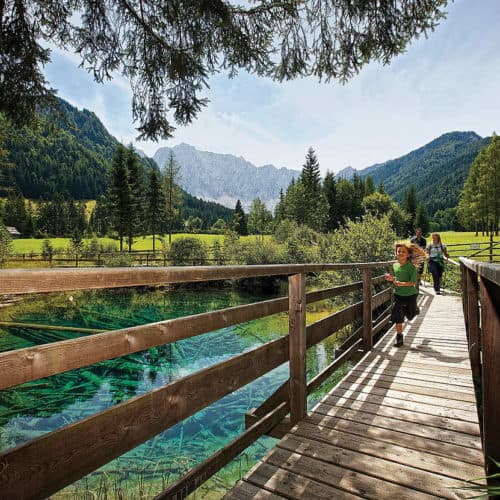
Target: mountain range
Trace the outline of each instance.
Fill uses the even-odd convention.
[[[166,164],[171,152],[180,168],[180,177],[179,184],[187,191],[203,199],[217,202],[223,205],[233,208],[239,198],[244,208],[248,209],[252,201],[258,197],[272,210],[278,202],[280,189],[286,190],[291,181],[298,178],[300,172],[284,168],[279,169],[270,164],[258,167],[241,157],[237,157],[229,154],[223,154],[201,151],[190,145],[183,143],[172,148],[164,147],[157,150],[153,158],[162,169]]]
[[[109,166],[118,141],[109,133],[94,113],[87,110],[80,111],[61,99],[60,104],[63,113],[55,116],[45,116],[39,128],[17,131],[6,144],[14,168],[11,172],[13,185],[26,197],[51,199],[56,192],[77,199],[92,199],[106,191]],[[145,168],[163,168],[171,151],[180,167],[180,184],[185,192],[185,203],[201,207],[204,200],[211,200],[210,212],[227,220],[238,198],[246,209],[257,196],[271,209],[276,203],[281,189],[286,190],[292,180],[300,175],[299,171],[267,165],[258,167],[241,157],[201,151],[188,144],[181,144],[172,148],[163,147],[157,150],[153,159],[141,155]],[[419,199],[424,201],[430,214],[442,209],[455,207],[472,163],[477,154],[490,141],[471,131],[465,132],[450,132],[403,156],[359,170],[349,167],[337,173],[337,177],[351,178],[355,174],[364,177],[371,175],[376,185],[382,183],[386,191],[399,202],[411,183],[415,186]]]
[[[382,183],[387,193],[397,201],[401,201],[405,191],[412,184],[415,188],[419,199],[424,202],[430,214],[434,214],[438,210],[454,207],[458,204],[459,196],[469,172],[472,163],[479,152],[483,148],[489,143],[490,137],[483,138],[473,131],[453,132],[444,134],[425,145],[399,158],[391,160],[381,164],[376,164],[361,170],[356,170],[349,167],[336,175],[351,179],[355,173],[363,178],[369,175],[373,178],[375,185]]]

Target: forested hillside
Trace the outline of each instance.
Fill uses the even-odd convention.
[[[432,215],[438,210],[457,207],[459,196],[472,164],[479,151],[489,143],[490,138],[482,138],[474,132],[452,132],[443,135],[428,144],[401,157],[387,162],[369,167],[358,172],[363,178],[370,174],[377,186],[381,181],[386,191],[397,201],[402,201],[405,192],[411,184],[415,187],[418,198],[425,203],[428,212]]]
[[[39,126],[35,129],[26,128],[12,134],[6,145],[13,168],[9,173],[8,184],[26,198],[52,200],[58,195],[74,200],[95,199],[108,190],[109,180],[109,165],[119,142],[109,133],[93,112],[86,110],[81,111],[59,98],[61,114],[40,113]],[[216,203],[207,203],[183,191],[183,211],[188,215],[202,218],[209,226],[219,218],[229,220],[233,211]],[[152,159],[142,156],[141,161],[146,176],[149,169],[158,167]]]

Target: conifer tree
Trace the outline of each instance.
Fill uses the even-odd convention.
[[[477,230],[477,223],[481,225],[483,231],[494,230],[498,235],[500,211],[500,137],[494,133],[488,146],[481,151],[474,161],[460,197],[458,208],[458,216],[461,223],[467,227],[473,227]]]
[[[403,197],[402,208],[410,217],[407,229],[407,233],[410,234],[414,231],[415,225],[415,221],[417,206],[417,198],[415,188],[412,184],[405,192]]]
[[[130,196],[130,213],[128,219],[127,237],[128,241],[129,252],[132,250],[133,236],[144,233],[145,194],[144,181],[144,173],[138,157],[132,145],[130,145],[126,153],[126,165]]]
[[[112,217],[113,228],[117,232],[120,243],[120,252],[123,251],[123,240],[127,233],[128,228],[130,224],[131,204],[131,198],[129,182],[126,161],[127,152],[123,145],[118,144],[111,166],[111,171],[110,194],[109,194]]]
[[[190,123],[208,102],[203,96],[210,77],[224,71],[233,76],[242,70],[281,81],[312,75],[320,79],[347,81],[371,61],[388,62],[405,49],[412,39],[432,31],[445,16],[446,0],[403,0],[388,2],[338,0],[326,2],[308,1],[274,1],[260,0],[253,2],[170,0],[164,3],[156,0],[98,2],[94,0],[64,1],[58,0],[0,1],[0,56],[2,76],[0,80],[0,110],[19,126],[34,120],[36,110],[42,102],[53,101],[54,90],[49,88],[42,69],[50,60],[49,42],[62,49],[76,53],[81,65],[87,68],[99,83],[117,74],[129,81],[132,91],[132,114],[142,138],[155,139],[170,137],[172,133],[171,115],[179,125]]]
[[[264,202],[257,198],[253,200],[251,205],[248,217],[248,229],[251,234],[260,234],[263,241],[265,232],[269,231],[272,220],[272,214],[267,208]]]
[[[414,224],[416,228],[420,227],[424,235],[428,233],[430,228],[430,223],[428,214],[424,203],[420,202],[417,206],[415,220]]]
[[[320,189],[321,177],[320,173],[319,164],[315,152],[311,146],[306,155],[306,160],[301,172],[300,181],[303,185],[305,189],[306,195],[312,195],[318,193]]]
[[[165,206],[166,204],[159,174],[155,168],[152,168],[149,176],[149,181],[147,203],[147,214],[148,226],[153,238],[153,252],[155,252],[155,239],[161,226],[161,223],[164,216]]]
[[[364,191],[364,195],[365,197],[370,195],[374,193],[375,191],[375,187],[373,179],[371,175],[369,175],[365,178]]]
[[[165,220],[167,232],[169,237],[169,244],[171,244],[171,237],[176,217],[178,217],[180,213],[182,198],[181,192],[178,185],[180,178],[180,167],[176,162],[172,151],[170,151],[169,159],[165,168],[165,174],[163,178],[163,187],[166,203]]]
[[[328,216],[326,224],[326,229],[329,233],[335,230],[340,226],[340,215],[338,210],[337,193],[337,182],[335,178],[334,174],[328,171],[326,174],[323,184],[323,188],[328,205]]]
[[[238,199],[235,206],[234,213],[233,211],[232,227],[235,232],[240,235],[248,235],[248,230],[246,216],[242,207],[241,201]]]

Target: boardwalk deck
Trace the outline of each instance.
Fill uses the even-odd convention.
[[[320,403],[275,446],[227,495],[227,499],[268,498],[332,499],[353,498],[388,498],[392,499],[465,498],[472,493],[462,489],[466,480],[484,476],[484,463],[461,304],[458,298],[450,296],[435,296],[424,292],[420,314],[406,330],[404,347],[393,348],[394,331],[390,331]]]

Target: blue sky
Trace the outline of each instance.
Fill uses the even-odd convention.
[[[349,165],[359,169],[400,156],[425,144],[441,134],[456,130],[473,130],[483,136],[499,131],[500,107],[500,0],[457,0],[448,6],[448,18],[428,37],[413,41],[406,53],[395,58],[389,66],[371,63],[345,85],[336,82],[320,83],[312,77],[281,84],[243,73],[233,79],[218,75],[210,80],[211,89],[205,94],[211,101],[191,125],[177,128],[173,140],[157,142],[135,142],[136,146],[152,156],[158,148],[186,142],[202,150],[241,156],[257,165],[272,164],[276,166],[300,169],[308,148],[312,146],[316,151],[322,171],[337,171]],[[51,63],[45,67],[46,77],[61,97],[78,107],[93,110],[115,137],[125,143],[133,141],[137,134],[132,123],[130,91],[126,81],[119,77],[103,85],[96,84],[85,70],[78,68],[79,61],[75,56],[54,50]]]

